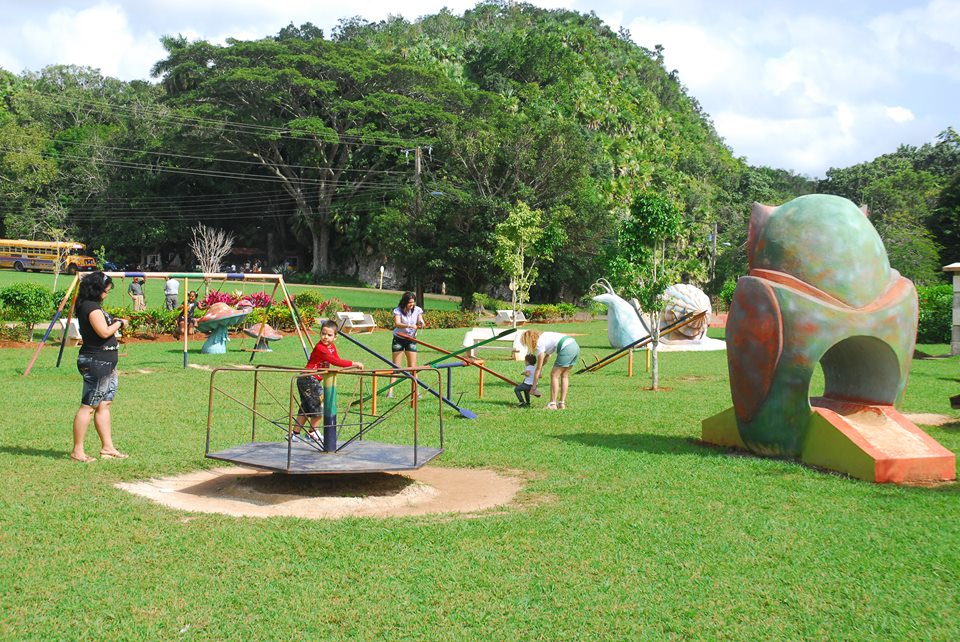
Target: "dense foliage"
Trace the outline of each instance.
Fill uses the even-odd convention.
[[[158,83],[121,82],[85,68],[56,66],[16,75],[0,70],[0,207],[3,235],[44,239],[63,234],[106,249],[111,261],[146,264],[148,254],[189,263],[189,229],[199,222],[233,231],[238,247],[261,249],[269,269],[297,270],[304,280],[371,280],[381,264],[388,266],[396,286],[446,286],[470,305],[472,293],[506,298],[509,272],[497,258],[498,229],[521,202],[541,213],[542,241],[555,260],[541,264],[530,292],[532,302],[577,301],[597,277],[615,278],[608,260],[620,225],[638,194],[654,194],[678,206],[683,229],[668,245],[680,279],[700,284],[713,294],[745,271],[744,241],[751,202],[778,204],[804,193],[829,191],[868,205],[895,268],[922,285],[941,279],[940,265],[960,255],[960,141],[952,127],[923,147],[904,146],[871,162],[829,172],[817,182],[782,169],[749,166],[733,155],[676,74],[665,69],[661,47],[639,47],[626,31],[616,33],[595,16],[510,2],[483,2],[459,16],[445,10],[410,23],[400,17],[372,23],[354,18],[327,35],[309,23],[254,41],[228,40],[225,46],[165,36],[166,56],[153,67]]]

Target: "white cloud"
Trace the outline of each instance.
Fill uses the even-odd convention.
[[[870,21],[869,27],[875,35],[877,49],[883,52],[891,63],[903,68],[960,79],[960,41],[957,36],[960,31],[960,4],[954,0],[931,0],[926,6],[909,8],[899,11],[880,15]]]
[[[739,48],[724,39],[713,35],[700,25],[683,22],[659,21],[641,17],[626,26],[635,42],[652,51],[657,43],[664,46],[664,61],[668,70],[675,68],[680,72],[681,81],[690,88],[698,90],[724,84],[724,80],[745,62],[738,57]]]
[[[130,29],[125,12],[120,6],[104,2],[81,10],[61,9],[50,14],[41,22],[27,21],[21,28],[22,45],[30,57],[45,60],[43,66],[50,64],[67,64],[87,66],[97,68],[105,75],[126,79],[137,78],[146,78],[151,65],[162,57],[163,51],[157,36],[151,33],[135,37]]]
[[[844,167],[872,159],[882,154],[894,151],[896,144],[891,145],[880,133],[902,141],[916,136],[916,128],[907,125],[915,119],[911,112],[901,107],[890,107],[879,104],[854,104],[839,102],[831,111],[818,116],[800,117],[752,116],[737,112],[724,111],[716,115],[715,123],[738,155],[744,155],[750,164],[789,168],[807,175],[819,176],[829,167]]]
[[[915,117],[912,111],[906,108],[899,106],[886,107],[885,111],[888,117],[893,121],[899,123],[903,123],[913,121]]]

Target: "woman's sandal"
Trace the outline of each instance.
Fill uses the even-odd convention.
[[[69,456],[73,460],[82,463],[90,463],[96,461],[96,458],[86,455],[82,457],[78,457],[71,453]]]
[[[118,451],[114,452],[100,451],[100,455],[102,458],[121,459],[125,459],[129,457],[129,455]]]
[[[546,409],[551,410],[557,410],[558,406],[556,402],[551,401],[546,405]]]
[[[566,406],[564,401],[560,401],[557,405],[558,409],[566,409]]]

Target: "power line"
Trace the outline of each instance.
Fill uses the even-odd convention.
[[[260,134],[275,134],[285,139],[315,142],[317,136],[292,134],[292,128],[221,120],[178,114],[174,115],[172,111],[162,111],[161,109],[142,106],[135,108],[76,97],[54,97],[40,94],[44,99],[55,103],[59,100],[61,105],[68,104],[94,106],[134,114],[138,112],[147,114],[164,121],[218,129],[235,133]],[[437,140],[430,138],[405,139],[383,136],[347,134],[332,132],[338,140],[324,141],[330,144],[341,144],[362,145],[376,147],[407,147],[436,144]]]

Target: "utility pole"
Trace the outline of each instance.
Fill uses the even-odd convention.
[[[717,239],[718,227],[716,222],[714,222],[711,238],[712,238],[712,250],[710,268],[710,281],[712,282],[715,277],[715,271],[717,252]]]
[[[422,202],[421,161],[421,146],[415,147],[415,192],[413,228],[414,232],[413,236],[416,242],[419,242],[418,228],[421,224]],[[415,278],[415,292],[417,304],[423,310],[425,297],[423,278],[419,273]]]

